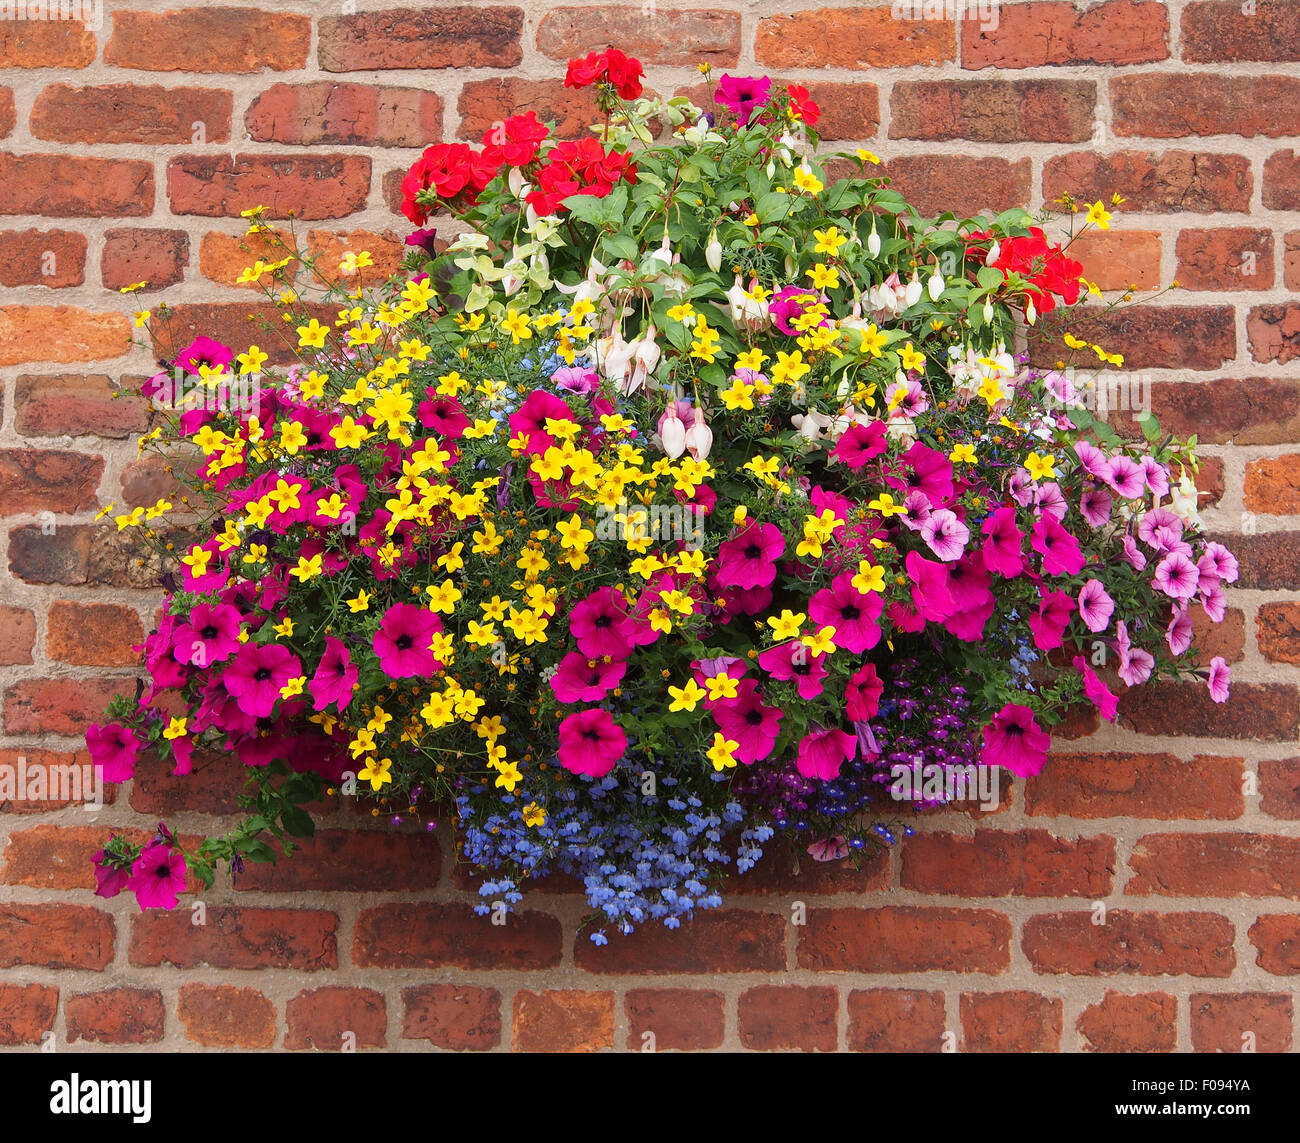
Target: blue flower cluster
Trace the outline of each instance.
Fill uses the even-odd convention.
[[[723,868],[732,862],[723,841],[746,817],[739,801],[727,800],[716,810],[706,806],[696,795],[678,792],[679,782],[669,774],[655,773],[654,793],[645,793],[632,772],[617,770],[602,779],[577,778],[552,790],[546,800],[547,816],[543,825],[525,826],[522,809],[534,799],[522,786],[511,795],[465,793],[457,799],[465,858],[481,866],[518,869],[522,878],[561,872],[579,878],[601,924],[590,935],[595,944],[607,944],[606,925],[626,934],[645,921],[656,920],[673,929],[697,909],[717,908],[723,900],[715,887]],[[744,873],[762,857],[762,846],[772,835],[771,828],[760,826],[740,830],[735,866]],[[483,916],[500,900],[508,908],[521,898],[516,879],[498,877],[479,888],[484,901],[475,909]]]

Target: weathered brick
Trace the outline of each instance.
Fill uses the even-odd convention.
[[[799,928],[797,963],[801,969],[880,973],[939,971],[999,973],[1010,964],[1011,921],[1002,913],[984,909],[889,907],[873,909],[809,909],[806,925]]]
[[[515,7],[477,5],[473,7],[452,5],[411,10],[398,8],[336,16],[322,16],[318,22],[318,56],[321,69],[328,72],[370,70],[464,68],[513,68],[522,61],[523,10]]]
[[[1283,285],[1289,290],[1300,293],[1300,231],[1289,231],[1284,234],[1283,277]]]
[[[576,935],[574,960],[584,971],[605,974],[655,975],[669,973],[691,973],[782,972],[786,964],[784,937],[786,922],[782,915],[734,909],[695,917],[689,925],[673,931],[659,924],[644,925],[628,936],[611,935],[607,947],[596,946],[584,930]]]
[[[1262,200],[1265,208],[1280,210],[1300,210],[1300,156],[1293,150],[1275,152],[1265,161],[1262,182]]]
[[[192,7],[162,12],[113,11],[113,32],[105,47],[104,62],[113,66],[151,71],[250,73],[266,69],[279,71],[296,70],[305,65],[310,42],[311,18],[306,15],[269,13],[256,8]]]
[[[1193,62],[1240,61],[1280,62],[1300,59],[1300,10],[1288,0],[1251,0],[1249,7],[1241,0],[1210,0],[1188,4],[1181,16],[1180,28],[1183,60]]]
[[[0,23],[0,69],[19,68],[23,69],[54,68],[79,69],[88,67],[95,59],[97,48],[95,31],[78,21],[26,21],[6,20]]]
[[[1142,75],[1113,77],[1110,81],[1112,130],[1118,135],[1163,138],[1227,135],[1251,138],[1260,135],[1273,138],[1300,134],[1300,79],[1286,76],[1232,76],[1203,73],[1150,73]]]
[[[1083,80],[947,80],[900,82],[893,87],[889,138],[935,140],[966,139],[983,142],[1080,142],[1092,137],[1097,90],[1094,82]]]
[[[255,141],[297,145],[331,145],[398,147],[419,147],[441,140],[443,127],[442,99],[435,93],[416,88],[387,87],[327,81],[307,84],[275,84],[255,99],[244,116],[249,135]]]
[[[65,143],[132,143],[148,145],[222,143],[230,142],[233,101],[232,91],[210,88],[123,84],[80,87],[59,83],[49,85],[38,94],[32,109],[30,123],[34,138]]]
[[[722,1043],[725,1025],[724,996],[718,991],[689,988],[675,989],[646,989],[630,989],[624,998],[628,1024],[627,1049],[631,1051],[662,1050],[693,1051],[719,1047]]]
[[[1181,230],[1176,243],[1176,279],[1182,288],[1195,291],[1235,291],[1271,289],[1275,278],[1273,233],[1268,230],[1243,227],[1201,230]]]
[[[416,891],[434,888],[439,878],[440,852],[437,835],[426,833],[395,833],[388,830],[361,831],[332,829],[318,831],[313,838],[296,841],[297,848],[291,859],[282,858],[273,864],[248,864],[236,881],[237,889],[264,892],[341,891],[370,893]]]
[[[387,279],[398,272],[409,248],[395,231],[387,231],[382,234],[366,230],[342,231],[310,230],[307,237],[307,249],[325,272],[351,284],[359,281],[368,286]],[[344,272],[340,265],[345,254],[358,254],[363,251],[370,253],[373,265]]]
[[[31,664],[35,637],[35,618],[33,612],[23,607],[0,606],[0,665]]]
[[[58,989],[38,984],[23,985],[15,984],[0,984],[0,1045],[9,1046],[41,1043],[44,1034],[53,1030],[58,1004]]]
[[[96,492],[103,473],[104,457],[81,453],[25,447],[16,449],[0,449],[0,514],[9,515],[44,512],[71,513],[97,506]]]
[[[530,108],[541,122],[554,122],[553,136],[560,139],[576,139],[588,135],[588,125],[600,119],[595,98],[595,88],[566,88],[561,78],[531,80],[513,75],[464,82],[458,98],[458,138],[478,143],[494,124]]]
[[[93,536],[99,529],[88,525],[60,525],[49,532],[38,525],[27,525],[9,530],[9,572],[24,582],[36,584],[57,583],[73,585],[86,583]]]
[[[1293,302],[1252,307],[1247,314],[1247,332],[1251,359],[1258,363],[1273,363],[1284,365],[1300,357],[1300,304]]]
[[[651,10],[630,6],[560,7],[550,9],[542,19],[537,32],[538,49],[557,61],[585,55],[589,51],[617,47],[648,65],[693,66],[704,61],[719,69],[736,65],[740,55],[741,20],[738,13],[715,10],[689,9],[670,6]]]
[[[1239,1053],[1246,1050],[1275,1053],[1283,1053],[1292,1051],[1293,999],[1288,993],[1251,992],[1247,993],[1204,993],[1190,995],[1192,1048],[1199,1052]]]
[[[1124,356],[1124,370],[1159,368],[1209,370],[1218,368],[1236,357],[1236,340],[1232,306],[1180,306],[1136,305],[1108,311],[1097,305],[1056,312],[1043,320],[1044,330],[1071,330],[1077,337],[1087,339]],[[1095,367],[1096,355],[1066,348],[1057,341],[1043,339],[1031,344],[1031,360],[1049,364],[1059,358],[1084,368]]]
[[[749,989],[740,995],[737,1006],[739,1039],[746,1049],[761,1050],[836,1051],[838,1044],[838,995],[835,988],[822,986],[804,987],[773,985]]]
[[[278,331],[284,327],[280,308],[274,304],[250,301],[246,302],[224,303],[185,303],[170,307],[165,321],[158,321],[151,329],[155,354],[167,360],[202,333],[242,353],[252,343],[268,353],[270,364],[284,364],[297,358],[293,348]],[[314,317],[324,324],[331,325],[337,319],[338,307],[314,303],[296,303],[293,312],[306,318]]]
[[[1232,686],[1231,701],[1221,704],[1213,702],[1205,685],[1199,682],[1153,682],[1128,691],[1120,698],[1119,724],[1141,733],[1163,735],[1188,735],[1262,741],[1293,741],[1300,733],[1300,694],[1295,687],[1281,684],[1239,683]]]
[[[133,916],[129,950],[129,963],[139,966],[170,964],[184,969],[205,964],[215,968],[286,968],[304,972],[338,968],[337,935],[337,916],[324,910],[259,908],[215,905],[207,909],[207,924],[199,926],[193,925],[188,910],[165,913],[152,912]]]
[[[1169,19],[1166,6],[1156,0],[1114,0],[1081,8],[1066,0],[1047,2],[1002,5],[997,10],[998,20],[980,22],[969,14],[962,33],[962,67],[968,69],[1087,65],[1123,65],[1163,60],[1169,57]]]
[[[1300,757],[1279,759],[1259,759],[1258,772],[1261,811],[1269,816],[1284,820],[1300,820]]]
[[[765,17],[759,21],[754,51],[759,64],[789,68],[842,68],[860,70],[915,66],[935,66],[956,58],[956,24],[942,20],[896,20],[889,5],[866,8],[823,8]]]
[[[561,925],[554,917],[534,911],[510,914],[505,925],[494,924],[490,916],[478,916],[468,904],[448,902],[381,905],[361,911],[354,930],[353,959],[358,966],[384,968],[407,967],[456,967],[468,969],[535,969],[553,967],[561,961]]]
[[[1233,925],[1227,918],[1206,912],[1162,913],[1108,909],[1103,924],[1095,924],[1092,910],[1041,915],[1025,920],[1021,946],[1036,973],[1094,976],[1121,973],[1132,975],[1187,975],[1199,977],[1230,977],[1236,965]]]
[[[0,906],[0,968],[10,968],[16,965],[29,965],[53,969],[81,969],[101,972],[112,961],[116,930],[115,921],[109,914],[88,906],[56,904],[25,904],[7,903]]]
[[[240,988],[229,985],[209,985],[191,982],[181,985],[176,1013],[186,1028],[187,1037],[193,1042],[206,1047],[231,1048],[267,1048],[273,1044],[276,1032],[276,1014],[274,1004],[257,988]]]
[[[461,984],[433,984],[406,988],[402,992],[404,1015],[402,1038],[427,1040],[432,1046],[452,1050],[487,1050],[497,1046],[501,1038],[501,998],[498,990]]]
[[[0,307],[0,366],[34,363],[67,363],[103,360],[119,357],[130,351],[132,341],[131,321],[125,314],[97,312],[74,306],[36,306],[10,305]]]
[[[112,381],[107,375],[64,374],[60,375],[20,375],[14,383],[15,427],[24,436],[36,437],[92,435],[119,440],[145,430],[148,425],[148,403],[137,396],[115,397]]]
[[[117,290],[144,282],[151,291],[175,285],[183,279],[185,267],[189,265],[189,239],[185,231],[162,229],[113,229],[105,232],[105,242],[101,258],[101,279],[106,289]]]
[[[521,989],[514,997],[511,1043],[513,1052],[592,1052],[614,1048],[615,995],[612,991],[590,992],[575,990],[546,990],[539,993]]]
[[[973,1052],[1027,1052],[1059,1050],[1063,1021],[1063,1005],[1060,999],[1026,991],[989,993],[962,992],[960,999],[960,1015],[963,1032],[963,1050]]]
[[[82,993],[68,997],[65,1010],[68,1042],[84,1041],[114,1044],[138,1044],[155,1043],[163,1038],[165,1020],[162,994],[156,989],[121,987],[90,993]]]
[[[1075,1026],[1085,1051],[1112,1053],[1174,1052],[1177,1042],[1177,1001],[1174,996],[1160,992],[1129,994],[1108,990],[1102,1001],[1087,1006],[1076,1020]]]
[[[1240,778],[1244,768],[1243,758],[1197,755],[1186,762],[1169,753],[1145,754],[1118,752],[1086,753],[1053,753],[1044,769],[1026,787],[1026,813],[1032,816],[1063,816],[1088,819],[1122,817],[1167,820],[1228,820],[1240,817],[1245,810]]]
[[[1255,963],[1269,973],[1276,975],[1300,975],[1300,914],[1262,914],[1248,931],[1249,940],[1257,951]]]
[[[848,1048],[853,1051],[874,1052],[937,1052],[941,1050],[946,1023],[944,993],[907,989],[881,989],[851,990],[848,999]]]
[[[283,259],[289,251],[298,249],[302,242],[286,229],[269,227],[268,230],[254,234],[229,235],[218,231],[209,231],[202,236],[199,248],[199,268],[204,277],[220,284],[252,292],[260,292],[260,283],[238,280],[243,271],[259,260],[269,263]],[[259,282],[264,283],[271,279],[264,277]]]
[[[0,812],[13,814],[42,813],[93,800],[96,786],[103,804],[114,804],[118,787],[99,783],[87,751],[66,752],[24,747],[0,751]],[[11,783],[12,789],[3,789]]]
[[[1236,588],[1249,588],[1293,590],[1296,583],[1300,581],[1300,532],[1268,532],[1248,535],[1217,535],[1210,537],[1230,546],[1239,563],[1239,577]],[[1239,686],[1233,688],[1234,702],[1239,691]]]
[[[1159,287],[1161,279],[1161,237],[1158,232],[1141,230],[1089,230],[1080,234],[1070,243],[1068,254],[1083,265],[1083,275],[1104,291],[1146,290]]]
[[[84,666],[132,666],[139,662],[141,656],[132,648],[143,643],[144,633],[140,616],[134,608],[122,605],[61,600],[53,603],[48,614],[46,634],[46,653],[52,659]]]
[[[1067,192],[1080,201],[1108,200],[1115,192],[1125,197],[1124,210],[1129,213],[1248,212],[1253,186],[1250,160],[1241,155],[1174,150],[1161,152],[1120,151],[1101,153],[1094,151],[1076,151],[1046,159],[1043,166],[1043,198],[1052,202]]]
[[[34,214],[56,217],[103,216],[144,216],[152,213],[154,206],[154,171],[152,162],[130,159],[91,158],[59,154],[22,154],[0,153],[0,214]]]
[[[324,987],[313,990],[303,990],[287,1002],[285,1016],[287,1028],[283,1047],[292,1050],[311,1048],[326,1051],[353,1050],[357,1048],[381,1048],[385,1046],[387,1018],[385,1001],[382,994],[370,988]]]
[[[23,231],[0,231],[0,286],[44,286],[52,288],[80,285],[85,281],[86,237],[78,232],[57,230],[41,231],[33,228]]]
[[[1142,836],[1137,842],[1128,863],[1134,875],[1124,887],[1125,894],[1209,897],[1285,897],[1300,900],[1300,839],[1247,833],[1199,833],[1191,834],[1159,834]]]
[[[978,158],[949,153],[941,155],[901,156],[891,160],[884,166],[893,186],[924,216],[934,216],[949,211],[962,215],[972,215],[982,210],[1000,211],[1028,203],[1030,196],[1031,164],[1029,159]]]
[[[1110,837],[1093,837],[1074,840],[1058,837],[1045,830],[1006,832],[982,829],[969,838],[947,833],[917,833],[906,841],[902,850],[901,887],[921,892],[972,897],[999,896],[1074,896],[1105,897],[1112,890],[1115,862],[1115,840]]]
[[[297,218],[311,220],[346,216],[363,208],[369,193],[371,166],[369,157],[350,155],[276,155],[250,154],[233,156],[204,154],[176,156],[167,165],[168,195],[173,213],[217,217],[237,217],[252,206],[264,205],[266,219]]]

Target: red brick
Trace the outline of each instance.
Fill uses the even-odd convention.
[[[155,835],[150,831],[98,825],[62,825],[44,824],[12,833],[5,854],[3,882],[47,890],[93,889],[96,885],[93,867],[93,855],[104,846],[115,831],[137,846],[145,844]],[[182,835],[183,845],[197,845],[204,839]],[[190,879],[191,891],[199,888],[198,880]],[[89,789],[89,782],[83,777],[83,790]]]
[[[848,999],[849,1026],[847,1042],[849,1050],[869,1052],[939,1052],[945,1031],[944,993],[905,989],[851,990]]]
[[[1270,362],[1285,365],[1300,357],[1300,304],[1291,302],[1252,307],[1247,316],[1247,330],[1251,359],[1257,363]]]
[[[34,363],[67,363],[104,360],[119,357],[130,351],[132,340],[131,322],[125,314],[97,312],[74,306],[37,306],[11,305],[0,307],[0,366]]]
[[[915,891],[969,897],[1000,896],[1086,896],[1092,898],[1109,895],[1113,884],[1115,861],[1115,839],[1106,836],[1074,840],[1058,837],[1043,829],[1014,832],[979,830],[970,838],[947,833],[917,833],[903,844],[901,886]]]
[[[187,982],[180,988],[177,1013],[184,1026],[189,1040],[205,1047],[232,1048],[267,1048],[273,1044],[276,1032],[276,1014],[274,1004],[257,988],[239,988],[229,985],[212,986]]]
[[[417,88],[384,87],[326,81],[308,84],[275,84],[255,99],[244,117],[249,136],[256,141],[298,145],[368,145],[388,147],[419,147],[442,139],[443,109],[439,95]]]
[[[684,988],[680,989],[632,989],[624,996],[628,1023],[627,1049],[631,1051],[666,1050],[697,1051],[721,1046],[725,1030],[724,995],[718,991]]]
[[[1176,278],[1182,288],[1195,291],[1212,291],[1267,290],[1272,288],[1275,275],[1273,234],[1270,230],[1237,227],[1205,230],[1181,230],[1178,236],[1176,248],[1177,263]]]
[[[746,990],[738,999],[739,1040],[746,1049],[762,1050],[835,1051],[838,1045],[838,993],[833,987],[797,987],[788,986],[762,986]]]
[[[457,138],[479,142],[493,125],[525,109],[534,110],[540,122],[555,122],[553,136],[560,139],[577,139],[588,135],[588,125],[599,121],[600,115],[596,105],[594,88],[577,89],[564,87],[562,78],[531,80],[514,75],[464,82],[458,98],[459,124]]]
[[[984,210],[1000,211],[1028,203],[1030,196],[1031,163],[1029,159],[976,158],[950,153],[941,155],[903,156],[890,160],[884,168],[895,190],[903,194],[922,216],[936,216],[947,211],[969,216]]]
[[[1284,236],[1284,262],[1283,266],[1284,286],[1289,290],[1300,293],[1300,231],[1289,231]]]
[[[734,909],[698,915],[675,931],[656,923],[645,924],[628,936],[611,933],[608,946],[596,946],[586,931],[580,931],[575,938],[574,961],[580,969],[594,973],[652,975],[675,973],[707,974],[745,972],[781,972],[786,968],[785,935],[787,916]]]
[[[1205,912],[1137,912],[1109,909],[1102,925],[1093,924],[1093,912],[1087,911],[1036,915],[1024,921],[1022,948],[1036,973],[1092,976],[1122,973],[1133,975],[1187,975],[1199,977],[1230,977],[1236,965],[1233,924],[1225,917]]]
[[[879,973],[937,971],[999,973],[1008,967],[1010,960],[1011,921],[1003,914],[992,910],[893,906],[875,909],[809,909],[806,924],[798,929],[797,963],[801,969]]]
[[[55,904],[23,904],[7,903],[0,906],[0,968],[10,968],[16,965],[30,965],[52,969],[83,969],[100,972],[112,962],[116,930],[114,918],[109,914],[88,906]]]
[[[1258,950],[1255,963],[1266,971],[1275,975],[1291,975],[1300,974],[1300,914],[1262,914],[1247,932],[1252,945]]]
[[[104,287],[115,291],[144,281],[150,291],[175,285],[183,279],[185,267],[189,265],[189,239],[185,231],[158,229],[113,229],[105,232],[105,243],[101,257],[101,276]]]
[[[1300,513],[1300,454],[1293,453],[1282,456],[1247,462],[1243,492],[1244,507],[1249,511],[1265,514],[1290,515]]]
[[[1106,350],[1123,354],[1125,370],[1164,368],[1196,370],[1215,370],[1236,357],[1237,348],[1232,306],[1180,306],[1136,305],[1108,311],[1097,305],[1056,312],[1042,322],[1043,331],[1066,330],[1102,345]],[[1087,358],[1079,350],[1070,350],[1048,337],[1031,343],[1031,359],[1050,363],[1062,356],[1067,365],[1095,366],[1096,357],[1089,349]]]
[[[403,197],[401,185],[407,173],[407,168],[403,168],[386,171],[382,178],[382,192],[384,201],[393,214],[400,214]]]
[[[1012,1052],[1059,1051],[1063,1022],[1063,1005],[1060,999],[1025,991],[991,993],[962,993],[960,1000],[960,1015],[963,1032],[963,1050],[971,1052]]]
[[[402,238],[395,231],[387,231],[381,234],[366,230],[335,232],[324,230],[310,230],[307,237],[307,249],[326,273],[352,285],[359,281],[368,286],[386,279],[399,272],[408,250]],[[373,266],[345,272],[341,268],[341,261],[346,253],[358,254],[363,251],[370,253]]]
[[[15,427],[22,435],[31,437],[92,435],[106,438],[121,439],[144,431],[148,426],[148,403],[137,396],[115,397],[112,381],[107,375],[66,374],[62,375],[24,375],[17,378],[14,385]]]
[[[1261,795],[1260,808],[1262,812],[1272,817],[1284,820],[1300,820],[1300,757],[1282,759],[1260,759],[1258,763],[1259,791]]]
[[[80,69],[88,67],[95,59],[97,48],[96,32],[78,21],[22,21],[6,20],[0,23],[0,69],[21,68],[25,69],[54,68]]]
[[[1093,151],[1076,151],[1046,159],[1043,168],[1043,198],[1052,201],[1067,193],[1079,201],[1109,200],[1114,192],[1126,198],[1123,208],[1127,213],[1246,212],[1251,208],[1252,180],[1250,159],[1240,155],[1175,150],[1160,152],[1118,151],[1104,154]]]
[[[455,5],[415,10],[396,8],[338,16],[322,16],[318,23],[318,56],[320,69],[329,72],[407,69],[474,68],[513,68],[522,61],[523,10],[513,7],[477,5],[473,7]]]
[[[170,964],[184,969],[206,964],[214,968],[287,968],[303,972],[338,968],[337,916],[324,910],[209,906],[204,925],[192,925],[189,909],[166,913],[150,912],[133,916],[129,950],[130,963],[137,966]]]
[[[1069,246],[1069,256],[1082,263],[1084,276],[1104,291],[1146,290],[1156,288],[1161,284],[1161,237],[1158,232],[1141,230],[1089,230],[1077,236]]]
[[[315,838],[295,841],[298,848],[291,858],[271,864],[249,864],[236,881],[237,889],[266,892],[341,891],[366,893],[416,891],[435,888],[439,879],[440,851],[437,835],[426,833],[395,833],[387,829],[359,831],[333,830],[318,831]]]
[[[1222,457],[1199,457],[1199,471],[1194,474],[1194,482],[1200,496],[1200,506],[1202,510],[1219,504],[1226,490],[1224,465]],[[1196,646],[1202,650],[1201,643],[1203,626],[1193,628],[1196,632]],[[1202,653],[1202,659],[1208,666],[1208,660]],[[1198,611],[1198,618],[1204,614]]]
[[[895,20],[889,5],[869,8],[826,8],[765,17],[759,21],[754,51],[760,65],[795,68],[842,68],[859,70],[915,66],[934,66],[956,58],[955,24],[946,20]]]
[[[297,218],[310,220],[345,216],[364,208],[369,193],[371,162],[366,156],[278,155],[249,154],[235,156],[206,154],[177,156],[167,166],[168,195],[173,213],[217,217],[238,217],[242,211],[258,205],[264,205],[267,219]]]
[[[553,7],[543,17],[537,31],[537,46],[542,53],[559,61],[616,46],[648,65],[689,67],[706,62],[716,68],[735,67],[740,54],[741,20],[739,13],[713,10],[686,9],[669,6],[648,10],[639,6]]]
[[[548,990],[538,993],[521,989],[514,997],[511,1043],[512,1052],[593,1052],[614,1048],[615,995],[612,991],[588,992],[573,990]]]
[[[120,690],[129,689],[130,679],[104,677],[75,679],[24,679],[7,688],[4,697],[4,729],[7,734],[58,734],[80,737],[91,723],[101,721],[103,712],[109,700]]]
[[[1183,60],[1197,62],[1234,61],[1282,62],[1300,59],[1300,11],[1288,0],[1252,0],[1248,11],[1244,0],[1211,0],[1189,4],[1183,11],[1180,26]]]
[[[1166,993],[1125,994],[1108,990],[1103,1000],[1087,1006],[1077,1019],[1075,1025],[1085,1051],[1112,1053],[1174,1052],[1177,1042],[1177,999]]]
[[[1273,445],[1290,443],[1300,439],[1300,381],[1263,378],[1226,378],[1201,381],[1154,381],[1151,387],[1151,408],[1165,430],[1184,437],[1196,433],[1202,444]],[[1115,421],[1115,427],[1131,437],[1140,436],[1140,429],[1126,416]]]
[[[1300,838],[1238,833],[1150,834],[1138,839],[1128,863],[1134,875],[1124,887],[1125,894],[1210,897],[1285,897],[1300,900]]]
[[[49,85],[39,93],[32,108],[30,124],[34,138],[64,143],[217,144],[230,142],[233,96],[230,91],[198,87],[171,87],[122,84],[82,87],[59,83]]]
[[[162,993],[155,989],[121,987],[90,993],[82,993],[68,997],[65,1008],[68,1042],[84,1041],[114,1044],[136,1044],[155,1043],[163,1038],[165,1018]]]
[[[1254,992],[1250,993],[1205,993],[1190,995],[1192,1048],[1199,1052],[1241,1053],[1247,1041],[1256,1052],[1284,1053],[1292,1050],[1293,999],[1289,994]]]
[[[156,321],[152,331],[155,354],[167,359],[194,340],[201,333],[240,351],[255,343],[268,353],[270,364],[283,364],[297,359],[292,346],[276,331],[287,324],[281,318],[282,311],[276,304],[250,301],[246,302],[224,303],[187,303],[170,307],[165,321]],[[304,320],[311,317],[331,326],[337,318],[338,307],[312,303],[297,303],[292,312]]]
[[[1208,74],[1152,73],[1143,75],[1114,77],[1110,80],[1112,129],[1116,135],[1166,138],[1225,135],[1252,137],[1259,135],[1273,138],[1300,134],[1300,79],[1282,76],[1231,76]]]
[[[822,109],[815,129],[822,142],[849,140],[854,141],[868,141],[876,136],[880,123],[879,93],[876,85],[866,82],[834,83],[819,81],[812,85],[812,95]]]
[[[247,768],[231,753],[196,750],[193,759],[193,771],[188,775],[174,776],[171,762],[163,762],[152,752],[143,752],[137,762],[130,795],[130,803],[135,812],[151,815],[168,816],[184,811],[221,815],[231,815],[239,808],[238,797],[243,790],[248,776]]]
[[[325,987],[314,990],[304,990],[287,1002],[286,1009],[287,1030],[283,1047],[292,1050],[311,1048],[328,1051],[340,1051],[344,1048],[381,1048],[385,1046],[387,1020],[385,1000],[382,994],[370,988]]]
[[[1293,150],[1275,152],[1264,163],[1262,186],[1262,201],[1265,208],[1280,210],[1300,210],[1300,156]]]
[[[1143,754],[1120,752],[1082,753],[1053,753],[1041,773],[1026,785],[1026,813],[1032,816],[1061,816],[1088,819],[1123,817],[1163,820],[1230,820],[1240,817],[1244,811],[1242,788],[1243,758],[1197,755],[1186,762],[1169,753]]]
[[[156,13],[114,10],[112,34],[105,47],[104,63],[137,70],[215,73],[252,73],[266,69],[278,71],[296,70],[305,66],[310,40],[310,16],[265,12],[257,8],[196,7]]]
[[[1081,9],[1068,1],[1002,5],[997,11],[997,25],[986,29],[970,14],[962,33],[962,66],[971,71],[993,66],[1002,69],[1086,64],[1117,65],[1153,62],[1169,57],[1169,21],[1166,6],[1156,0],[1112,0]]]
[[[51,659],[79,665],[110,666],[133,666],[139,661],[140,655],[131,648],[143,644],[144,632],[138,612],[127,606],[95,603],[85,604],[61,599],[51,605],[47,621],[46,652]]]
[[[562,932],[559,921],[548,915],[532,911],[510,914],[505,925],[494,925],[490,916],[478,916],[468,904],[445,902],[383,905],[363,910],[356,922],[353,947],[353,963],[363,967],[438,967],[522,969],[555,967],[561,960]]]
[[[0,1045],[7,1046],[41,1043],[43,1034],[53,1029],[58,1003],[58,988],[39,985],[0,984]]]
[[[862,893],[886,890],[890,883],[890,851],[884,848],[863,852],[856,868],[850,859],[834,861],[817,861],[807,854],[799,854],[797,865],[790,850],[779,846],[751,869],[735,879],[733,892],[747,894],[798,896],[802,894]]]
[[[35,618],[31,611],[22,607],[0,606],[0,665],[31,664],[35,635]]]
[[[55,217],[100,216],[144,216],[152,213],[154,206],[154,172],[152,162],[129,159],[88,158],[61,154],[0,154],[0,214],[34,214]]]
[[[1205,685],[1199,682],[1155,682],[1130,690],[1120,699],[1119,724],[1140,733],[1163,735],[1189,735],[1263,741],[1294,741],[1300,732],[1300,694],[1295,687],[1281,684],[1235,683],[1230,701],[1221,705],[1213,702]]]
[[[188,490],[177,477],[174,463],[170,458],[155,454],[136,461],[130,461],[123,466],[120,479],[123,507],[150,506],[162,498],[176,504]]]
[[[432,1046],[453,1050],[487,1050],[497,1046],[501,1039],[501,998],[498,990],[459,984],[432,984],[403,989],[404,1020],[401,1038],[427,1040]]]
[[[71,231],[29,229],[25,231],[0,231],[0,286],[43,286],[54,288],[83,284],[87,243],[84,235]]]
[[[900,82],[893,87],[889,138],[936,140],[966,139],[984,142],[1079,142],[1092,138],[1097,84],[1083,80],[946,80]]]
[[[268,262],[279,261],[302,245],[300,236],[296,237],[286,228],[271,228],[257,234],[230,235],[217,231],[209,231],[202,236],[199,248],[199,267],[203,276],[215,282],[249,292],[260,292],[262,287],[258,283],[238,281],[240,274],[258,260]],[[260,282],[271,281],[265,277]]]
[[[0,87],[0,137],[8,137],[12,132],[16,122],[16,111],[14,102],[13,89],[9,87]]]
[[[89,525],[60,525],[51,534],[43,531],[39,525],[30,525],[11,529],[9,533],[9,571],[14,577],[28,583],[86,584],[93,536],[100,528]]]
[[[1235,586],[1239,589],[1251,588],[1292,590],[1300,580],[1300,533],[1283,531],[1244,535],[1213,535],[1208,538],[1229,544],[1239,563],[1239,578]],[[1234,702],[1240,688],[1233,687]]]

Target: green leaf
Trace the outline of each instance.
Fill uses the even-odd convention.
[[[604,248],[619,258],[635,262],[638,256],[639,252],[636,242],[626,234],[606,234],[601,237]]]
[[[286,832],[295,837],[309,838],[314,836],[315,825],[312,816],[298,806],[288,805],[284,809],[281,815],[281,821]]]

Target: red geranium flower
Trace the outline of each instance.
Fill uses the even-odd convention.
[[[820,109],[818,104],[809,97],[809,92],[805,87],[795,84],[788,84],[787,90],[792,110],[806,123],[810,126],[815,126],[820,116]]]
[[[644,75],[641,62],[612,47],[604,52],[591,52],[582,60],[575,59],[569,61],[565,82],[566,87],[585,87],[600,82],[605,82],[616,88],[621,98],[631,100],[640,97],[643,89],[640,80]]]

